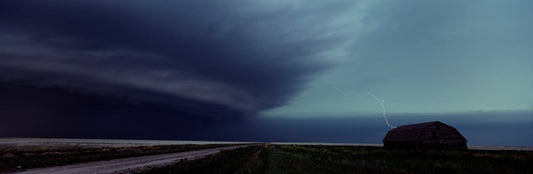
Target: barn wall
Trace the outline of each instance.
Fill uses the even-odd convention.
[[[466,142],[461,140],[443,141],[435,140],[437,141],[424,141],[422,147],[424,149],[467,149]]]
[[[411,139],[404,137],[404,140],[398,139],[398,137],[406,136],[413,132],[415,130],[405,130],[394,132],[394,134],[402,134],[394,136],[397,138],[392,139],[384,140],[384,147],[387,148],[415,149],[467,149],[466,140],[461,136],[459,132],[452,127],[443,124],[437,123],[425,127],[419,132],[419,136],[416,136],[416,139]]]
[[[419,137],[420,139],[427,140],[462,140],[462,136],[453,128],[445,125],[439,124],[434,124],[425,128],[424,130]]]

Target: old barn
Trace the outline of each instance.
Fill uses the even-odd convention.
[[[395,128],[389,131],[383,140],[384,146],[386,148],[398,148],[421,149],[468,149],[466,144],[467,140],[453,127],[438,121],[434,121],[432,122],[422,123],[402,126]]]

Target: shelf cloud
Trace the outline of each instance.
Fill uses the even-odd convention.
[[[306,5],[295,1],[293,11],[274,4],[233,1],[223,2],[214,1],[202,2],[172,1],[153,2],[137,1],[97,1],[85,2],[63,1],[10,1],[1,3],[0,16],[3,24],[0,28],[1,45],[0,64],[4,72],[0,77],[3,81],[24,80],[37,85],[81,89],[105,94],[123,96],[135,96],[142,99],[173,105],[172,97],[214,104],[249,113],[282,105],[305,85],[309,78],[335,65],[318,57],[349,41],[330,29],[346,24],[329,22],[345,11],[336,12],[327,8],[342,7],[346,2],[333,3],[334,7],[321,8],[320,4]],[[166,97],[155,97],[154,93]]]

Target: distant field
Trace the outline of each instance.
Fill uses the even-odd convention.
[[[91,147],[123,147],[142,146],[165,145],[174,145],[195,144],[199,145],[206,144],[242,144],[257,143],[255,142],[242,142],[220,141],[201,141],[179,140],[132,140],[110,139],[71,139],[49,138],[0,138],[0,146],[30,146],[51,147],[68,146]],[[291,145],[319,145],[342,146],[369,146],[382,147],[382,144],[354,143],[333,143],[311,142],[273,142],[270,144]],[[533,147],[529,146],[486,146],[477,145],[467,147],[472,150],[518,150],[533,151]]]
[[[0,138],[0,146],[29,146],[52,147],[68,146],[91,147],[121,147],[142,146],[165,145],[175,145],[194,144],[198,145],[207,144],[246,144],[251,142],[240,142],[218,141],[202,141],[162,140],[132,140],[110,139],[72,139],[50,138]]]
[[[379,147],[383,147],[383,144],[379,144],[359,143],[330,143],[310,142],[273,142],[270,144],[285,145],[317,145],[338,146],[366,146]],[[475,145],[471,146],[468,146],[468,149],[473,150],[509,150],[528,151],[533,151],[533,147],[531,146],[488,146]]]

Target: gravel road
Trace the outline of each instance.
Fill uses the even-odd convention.
[[[222,150],[228,150],[249,146],[247,145],[241,145],[239,146],[234,146],[200,150],[167,154],[155,155],[139,157],[120,159],[111,160],[105,161],[98,161],[86,163],[69,165],[45,168],[40,168],[32,169],[18,173],[31,174],[78,174],[89,173],[93,174],[98,173],[123,173],[126,171],[150,167],[155,167],[167,165],[179,160],[184,159],[188,159],[188,160],[201,158],[211,154],[219,153]]]

